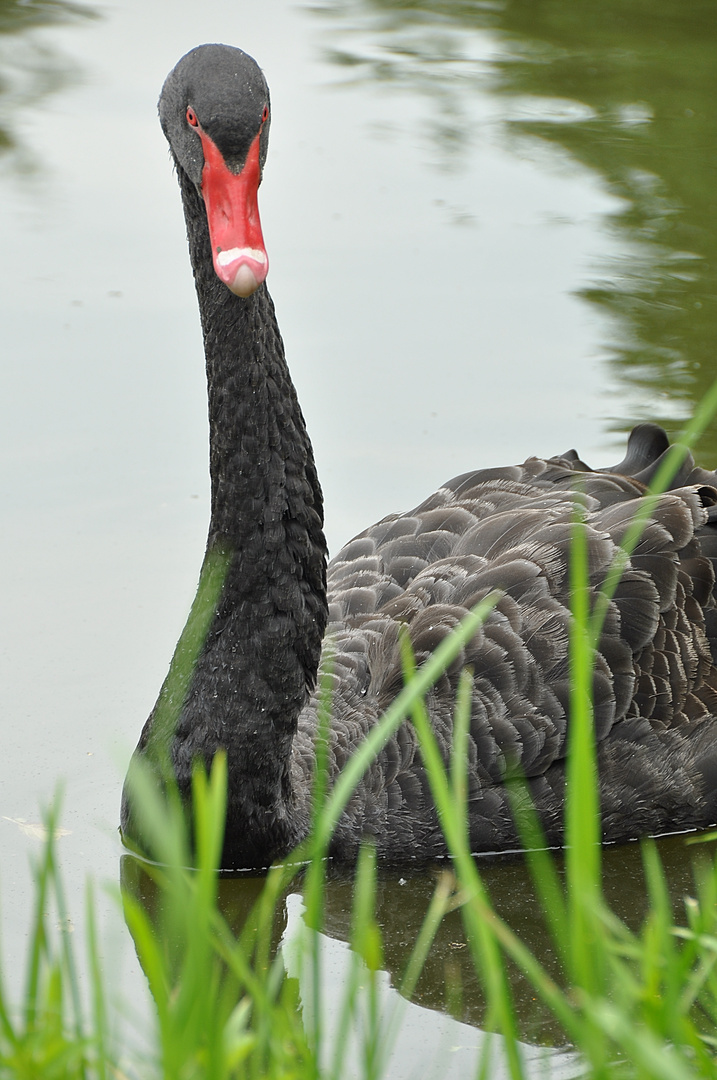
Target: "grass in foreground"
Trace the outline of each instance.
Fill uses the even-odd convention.
[[[382,940],[374,914],[376,864],[371,849],[364,849],[356,871],[351,944],[355,961],[340,1007],[339,1033],[327,1055],[318,981],[320,936],[307,934],[302,962],[315,979],[287,979],[282,954],[274,949],[276,909],[299,866],[274,867],[261,887],[254,909],[239,935],[232,933],[218,907],[216,861],[222,840],[225,761],[218,755],[208,780],[199,772],[195,779],[197,870],[187,872],[187,840],[181,813],[174,819],[164,811],[157,841],[165,865],[145,865],[155,888],[151,903],[124,889],[124,912],[156,1006],[156,1057],[131,1064],[111,1035],[118,1025],[109,1021],[90,898],[88,906],[89,977],[81,988],[69,934],[50,930],[46,913],[53,897],[61,927],[67,922],[52,837],[55,821],[49,817],[47,846],[36,873],[36,904],[24,1002],[14,1006],[0,987],[0,1078],[96,1078],[130,1076],[184,1080],[239,1077],[284,1078],[344,1077],[351,1027],[361,1015],[361,1076],[383,1076],[391,1035],[378,1012],[377,976],[382,966]],[[654,843],[642,845],[651,908],[638,934],[631,932],[613,914],[601,894],[597,859],[566,861],[566,884],[561,883],[551,853],[541,849],[536,821],[523,822],[535,888],[562,962],[563,977],[556,982],[494,910],[466,841],[463,739],[467,722],[468,675],[458,702],[457,738],[448,768],[441,760],[418,695],[412,708],[453,859],[454,882],[441,878],[405,970],[401,990],[410,998],[442,916],[450,908],[460,904],[475,967],[484,985],[488,1003],[483,1027],[501,1034],[510,1077],[527,1077],[510,990],[507,961],[522,969],[585,1061],[586,1074],[598,1078],[620,1076],[672,1080],[717,1077],[717,865],[705,858],[698,869],[694,896],[686,901],[684,924],[674,926],[669,893]],[[320,927],[326,863],[316,855],[303,872],[307,923]],[[581,843],[580,802],[569,804],[574,837]],[[309,984],[315,997],[312,1008],[301,997]],[[312,841],[320,847],[324,834],[319,828]]]
[[[89,972],[81,981],[68,932],[51,933],[47,911],[52,899],[62,928],[68,924],[54,846],[54,816],[48,815],[48,840],[36,873],[36,900],[23,1001],[11,1003],[0,978],[0,1079],[93,1080],[130,1075],[167,1080],[206,1080],[343,1077],[351,1027],[362,1016],[361,1059],[350,1064],[368,1080],[384,1075],[392,1031],[379,1014],[377,976],[382,966],[382,939],[374,914],[376,866],[372,850],[364,849],[356,870],[351,941],[355,962],[340,1005],[340,1024],[327,1065],[321,1009],[319,935],[308,934],[301,961],[310,974],[312,1001],[301,1000],[302,979],[287,979],[282,954],[273,947],[277,910],[291,881],[304,874],[305,921],[310,928],[321,929],[328,844],[333,828],[368,762],[407,715],[415,726],[452,860],[454,880],[441,877],[403,974],[400,991],[410,999],[444,913],[460,905],[475,969],[485,989],[487,1004],[483,1027],[502,1035],[506,1068],[512,1080],[528,1077],[510,987],[509,964],[523,972],[585,1062],[585,1074],[595,1078],[634,1077],[640,1080],[717,1080],[717,861],[703,858],[696,870],[695,895],[685,900],[685,922],[675,926],[665,876],[654,843],[644,842],[643,855],[650,907],[639,933],[631,932],[610,909],[601,888],[600,833],[590,686],[593,644],[599,639],[601,608],[587,609],[585,556],[578,541],[573,559],[574,631],[572,647],[573,694],[567,786],[565,884],[519,789],[519,822],[535,891],[563,968],[559,982],[496,913],[468,845],[466,794],[466,739],[469,721],[470,673],[464,674],[456,706],[455,737],[450,761],[443,762],[422,701],[425,693],[473,632],[492,604],[489,597],[417,672],[407,647],[404,657],[408,683],[329,793],[322,769],[318,768],[312,835],[286,864],[270,871],[241,933],[234,935],[218,907],[216,865],[222,845],[227,765],[217,754],[209,779],[199,770],[194,777],[194,870],[190,871],[190,840],[179,801],[161,797],[140,768],[133,781],[153,828],[152,845],[158,863],[145,865],[156,892],[150,905],[129,889],[123,890],[124,913],[156,1006],[156,1056],[130,1064],[111,1034],[91,896],[87,929]],[[716,388],[688,434],[694,437],[715,409]],[[490,1076],[487,1058],[480,1074]],[[636,526],[627,547],[640,535]]]

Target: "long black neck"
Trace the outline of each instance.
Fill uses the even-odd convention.
[[[286,363],[272,302],[264,284],[248,300],[234,296],[213,272],[205,210],[201,196],[182,170],[178,169],[204,334],[209,398],[211,501],[208,553],[219,546],[232,552],[219,603],[195,669],[176,732],[172,755],[180,786],[187,788],[192,762],[198,755],[209,761],[219,746],[228,750],[229,798],[226,855],[256,863],[257,856],[271,858],[296,838],[290,834],[297,826],[289,773],[290,754],[298,716],[315,681],[326,617],[325,544],[322,528],[322,499],[309,438]]]

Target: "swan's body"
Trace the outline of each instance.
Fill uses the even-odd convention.
[[[474,671],[469,790],[470,834],[474,851],[501,850],[517,843],[504,785],[507,767],[516,763],[526,776],[549,839],[560,843],[568,704],[569,549],[576,501],[584,508],[592,590],[598,590],[667,438],[648,424],[634,431],[626,460],[614,469],[593,473],[573,455],[466,474],[448,483],[410,514],[391,516],[351,541],[329,565],[327,596],[321,494],[309,443],[265,282],[266,260],[257,216],[250,205],[248,231],[232,236],[229,188],[235,180],[255,195],[266,152],[269,98],[263,77],[251,57],[224,46],[203,46],[184,57],[166,80],[159,112],[177,165],[205,339],[211,437],[212,512],[207,551],[228,546],[233,554],[217,610],[193,676],[169,749],[181,791],[188,794],[192,763],[226,747],[230,769],[224,866],[263,866],[292,848],[307,832],[314,753],[317,672],[326,625],[331,637],[333,705],[330,762],[334,777],[402,685],[398,629],[406,625],[419,663],[479,599],[497,586],[504,593],[482,629],[426,699],[440,744],[449,751],[458,674],[467,663]],[[595,665],[594,690],[604,837],[611,840],[711,823],[717,816],[717,678],[711,645],[717,542],[710,519],[717,479],[689,464],[653,512],[610,607]],[[356,792],[335,833],[333,854],[352,860],[363,837],[374,838],[380,854],[395,862],[430,858],[446,851],[410,723],[390,741]],[[123,832],[141,842],[142,827],[127,795],[122,810]],[[151,757],[154,711],[135,753]]]

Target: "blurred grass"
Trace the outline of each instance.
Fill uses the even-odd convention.
[[[335,1009],[339,1020],[330,1031],[323,1010],[321,946],[328,848],[332,832],[358,780],[392,732],[409,717],[419,736],[423,760],[451,857],[451,870],[441,874],[400,980],[401,993],[410,1001],[444,914],[460,907],[475,972],[485,988],[484,1030],[500,1036],[501,1063],[512,1080],[530,1077],[511,988],[511,966],[523,972],[583,1061],[586,1076],[666,1080],[717,1079],[717,857],[696,859],[694,895],[685,899],[685,919],[676,925],[663,869],[653,841],[641,845],[650,906],[641,927],[633,931],[612,911],[602,888],[599,807],[591,699],[592,660],[602,618],[600,603],[590,610],[584,531],[576,520],[571,563],[573,614],[571,645],[572,697],[565,808],[565,876],[561,877],[519,775],[508,783],[533,885],[560,967],[557,978],[497,913],[468,844],[467,749],[472,675],[466,670],[460,679],[450,759],[443,761],[423,698],[490,610],[495,598],[486,598],[418,670],[406,635],[402,642],[406,686],[330,789],[325,766],[329,694],[322,695],[311,835],[289,859],[269,870],[240,932],[232,931],[220,909],[218,887],[226,802],[226,759],[218,752],[208,777],[198,766],[193,777],[192,822],[188,825],[181,799],[151,765],[138,762],[128,782],[147,822],[153,859],[140,864],[153,889],[152,897],[125,881],[120,902],[154,1001],[154,1056],[130,1058],[108,1000],[91,887],[88,891],[87,971],[80,975],[55,853],[56,809],[46,815],[47,841],[35,871],[35,910],[31,921],[24,995],[20,1002],[11,1001],[0,974],[0,1079],[141,1077],[168,1080],[228,1080],[232,1078],[342,1078],[350,1072],[370,1080],[385,1077],[402,1010],[384,1015],[379,981],[384,964],[382,935],[376,918],[377,863],[372,846],[363,847],[355,871],[350,935],[351,967]],[[298,944],[298,966],[289,979],[281,949],[275,949],[276,926],[287,889],[301,876],[307,927]],[[167,700],[179,709],[203,635],[185,634],[168,679]],[[193,630],[207,624],[218,594],[221,560],[203,576],[190,620]],[[687,443],[696,439],[717,408],[717,383],[684,435]],[[678,449],[655,482],[665,485],[682,458]],[[490,1045],[479,1074],[489,1078],[495,1059]],[[451,985],[446,998],[459,999],[461,986]],[[609,577],[605,586],[607,596],[618,580]],[[638,540],[637,525],[627,545]]]
[[[365,847],[357,864],[351,935],[352,969],[338,1002],[338,1032],[330,1044],[321,1011],[320,933],[304,935],[300,979],[286,977],[282,953],[272,950],[278,909],[291,879],[304,872],[307,929],[320,916],[327,861],[315,856],[309,866],[289,862],[270,871],[241,933],[232,933],[217,905],[217,863],[223,833],[226,764],[219,753],[208,779],[198,770],[194,783],[196,869],[187,870],[189,842],[182,813],[162,812],[155,840],[164,864],[144,863],[158,899],[151,905],[126,888],[123,893],[124,913],[155,1002],[156,1057],[127,1064],[127,1052],[115,1042],[117,1024],[107,1017],[105,982],[89,896],[90,971],[80,979],[73,954],[54,849],[55,816],[47,818],[48,840],[36,874],[37,889],[24,1001],[14,1005],[0,985],[0,1077],[103,1077],[132,1075],[164,1078],[293,1077],[345,1076],[348,1052],[359,1076],[382,1077],[401,1016],[381,1017],[377,980],[382,967],[382,940],[375,916],[376,863],[373,849]],[[706,858],[698,865],[695,895],[687,901],[685,923],[674,926],[668,892],[654,843],[642,846],[651,907],[639,932],[632,932],[612,913],[601,892],[594,822],[584,819],[591,800],[568,802],[569,825],[578,847],[590,843],[596,850],[569,863],[566,885],[561,884],[551,854],[542,846],[537,823],[520,799],[522,827],[535,884],[563,968],[560,979],[551,978],[539,960],[496,913],[468,847],[465,806],[465,744],[469,675],[464,675],[457,707],[457,736],[448,766],[442,761],[419,694],[410,706],[452,856],[452,872],[441,875],[403,976],[402,991],[409,999],[441,918],[450,907],[460,905],[476,971],[486,987],[488,1004],[482,1027],[502,1035],[510,1077],[527,1077],[507,970],[514,963],[525,973],[584,1059],[587,1075],[681,1078],[715,1077],[717,986],[717,864]],[[573,773],[580,785],[593,784],[589,769]],[[51,899],[59,916],[54,932],[47,914]]]

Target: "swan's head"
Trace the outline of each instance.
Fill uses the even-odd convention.
[[[257,195],[267,151],[270,116],[269,91],[262,72],[254,60],[240,49],[218,44],[208,44],[193,49],[181,59],[166,79],[159,101],[160,120],[176,161],[201,192],[207,216],[214,268],[218,276],[232,292],[242,297],[250,296],[265,279],[268,269],[268,260],[261,231]]]

